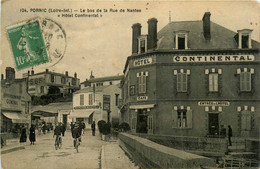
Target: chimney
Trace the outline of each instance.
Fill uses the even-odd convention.
[[[77,78],[77,73],[75,71],[74,76],[74,78]]]
[[[205,12],[205,13],[202,19],[203,23],[203,31],[204,37],[206,40],[210,40],[211,39],[210,26],[210,19],[211,13],[209,12]]]
[[[90,79],[92,79],[96,77],[93,75],[93,71],[91,71]]]
[[[50,72],[49,71],[49,69],[46,69],[46,73]]]
[[[32,68],[31,73],[31,75],[34,75],[34,70]]]
[[[147,43],[147,47],[148,51],[150,49],[155,49],[157,46],[157,22],[158,22],[156,18],[153,18],[149,19],[147,23],[148,23],[148,30]]]
[[[139,23],[135,23],[137,24],[133,24],[132,27],[132,54],[137,53],[138,53],[138,38],[141,34],[141,24]]]
[[[65,72],[66,77],[68,77],[68,71]]]
[[[6,82],[10,83],[14,82],[15,78],[15,72],[14,68],[8,67],[6,67]]]
[[[30,71],[28,69],[28,77],[30,75]]]

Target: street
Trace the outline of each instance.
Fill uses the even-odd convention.
[[[55,150],[54,144],[55,138],[53,138],[53,133],[48,133],[44,135],[37,136],[35,145],[30,145],[28,140],[24,150],[21,150],[5,154],[1,156],[2,169],[27,169],[31,168],[44,169],[48,168],[51,169],[84,169],[89,168],[93,169],[102,167],[100,162],[102,145],[109,143],[101,141],[99,135],[95,136],[91,136],[91,131],[86,131],[82,138],[82,141],[79,147],[79,154],[73,147],[73,140],[69,129],[62,138],[62,149]]]

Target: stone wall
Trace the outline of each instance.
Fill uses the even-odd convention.
[[[158,144],[147,139],[132,135],[125,133],[120,133],[119,135],[120,145],[141,167],[146,168],[200,168],[201,166],[206,167],[215,167],[216,165],[215,160],[213,159],[197,155],[185,152],[184,151],[171,148]]]

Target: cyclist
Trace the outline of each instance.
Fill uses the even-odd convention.
[[[55,128],[54,131],[54,133],[53,138],[56,134],[55,144],[57,140],[58,141],[59,141],[59,144],[61,142],[60,138],[61,140],[61,131],[62,133],[61,125],[59,122],[58,124]],[[60,140],[58,140],[58,139],[59,139]]]
[[[81,137],[80,139],[81,135],[81,130],[79,124],[78,123],[76,124],[75,125],[72,131],[72,136],[74,139],[73,144],[74,142],[74,148],[75,146],[77,138],[78,139],[80,143],[81,141]]]

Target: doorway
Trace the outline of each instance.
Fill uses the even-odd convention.
[[[137,124],[136,133],[146,133],[148,132],[147,125],[147,109],[138,109],[137,116]]]
[[[63,114],[63,124],[67,124],[67,117],[68,115],[67,114]]]
[[[216,136],[220,135],[219,134],[219,118],[218,113],[210,113],[208,114],[209,120],[209,135]]]

